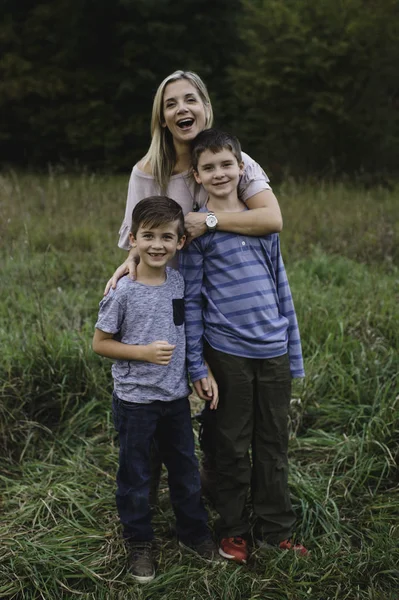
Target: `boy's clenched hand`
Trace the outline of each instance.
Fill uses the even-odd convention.
[[[172,357],[173,352],[176,346],[170,344],[166,341],[155,341],[143,347],[144,353],[144,360],[155,364],[162,365],[168,365]]]

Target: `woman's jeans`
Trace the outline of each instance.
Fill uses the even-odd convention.
[[[172,401],[155,401],[149,404],[132,403],[121,400],[114,394],[113,399],[113,410],[114,424],[119,436],[120,449],[117,482],[116,502],[125,540],[133,541],[151,541],[154,535],[151,523],[151,513],[149,501],[150,483],[150,454],[155,432],[162,461],[167,468],[171,502],[176,518],[176,529],[178,538],[186,543],[198,542],[209,536],[207,524],[207,514],[201,499],[201,489],[197,458],[194,452],[194,439],[188,397]]]

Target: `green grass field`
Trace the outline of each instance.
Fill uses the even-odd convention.
[[[158,575],[152,583],[141,587],[127,574],[114,501],[117,446],[110,415],[111,363],[94,355],[90,346],[97,310],[106,281],[125,254],[117,248],[117,232],[124,213],[127,177],[70,176],[61,172],[38,176],[8,172],[0,176],[1,305],[0,422],[0,599],[21,599],[254,600],[397,600],[399,575],[398,527],[399,357],[399,188],[365,190],[346,184],[298,184],[289,180],[276,190],[285,217],[282,245],[301,330],[307,375],[303,383],[295,383],[290,446],[290,482],[293,501],[298,514],[298,535],[313,552],[305,559],[273,551],[265,555],[254,553],[247,567],[229,564],[209,566],[180,554],[173,532],[173,520],[164,476],[159,508],[154,519],[157,532]]]

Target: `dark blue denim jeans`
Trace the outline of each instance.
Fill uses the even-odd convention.
[[[149,404],[132,403],[121,400],[114,394],[113,401],[113,410],[114,424],[119,436],[120,449],[117,482],[116,503],[125,539],[132,541],[151,541],[154,535],[151,523],[151,516],[149,500],[150,482],[150,450],[155,432],[161,458],[167,468],[171,502],[175,514],[177,535],[180,540],[187,543],[201,541],[210,535],[207,525],[207,514],[201,499],[201,487],[197,459],[194,452],[194,439],[188,397],[172,401],[155,401]]]

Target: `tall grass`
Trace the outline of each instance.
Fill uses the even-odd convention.
[[[91,353],[91,337],[104,284],[124,255],[116,246],[117,232],[123,214],[127,182],[124,177],[70,176],[61,172],[40,176],[8,172],[0,176],[0,207],[1,275],[0,334],[2,354],[0,369],[0,480],[2,517],[0,523],[0,597],[10,599],[119,599],[322,600],[396,600],[399,571],[397,466],[399,433],[399,343],[399,282],[398,259],[399,190],[364,190],[341,184],[297,184],[289,179],[277,191],[285,218],[282,246],[301,328],[307,375],[305,382],[295,384],[291,423],[290,480],[293,501],[298,514],[298,535],[313,552],[308,560],[274,552],[264,555],[254,551],[247,568],[228,564],[209,566],[181,554],[176,543],[165,475],[154,520],[157,534],[158,574],[154,582],[140,588],[124,569],[126,560],[114,504],[115,476],[118,450],[110,415],[110,364]],[[211,525],[217,518],[210,507]]]

